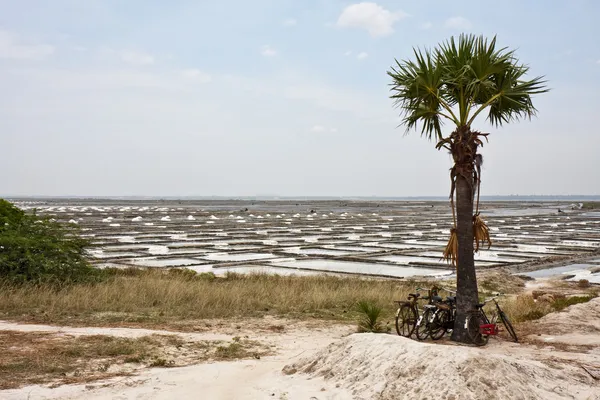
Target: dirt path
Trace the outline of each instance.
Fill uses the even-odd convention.
[[[0,392],[0,398],[8,400],[65,399],[167,399],[196,397],[210,399],[320,399],[351,399],[350,393],[320,378],[310,380],[305,377],[286,376],[281,373],[282,368],[289,363],[311,355],[353,331],[353,327],[345,325],[331,325],[295,322],[282,333],[273,332],[256,334],[251,331],[236,331],[237,335],[248,335],[250,339],[275,346],[276,355],[253,360],[214,362],[179,368],[155,368],[145,370],[133,377],[122,377],[87,385],[66,385],[55,388],[32,386]],[[80,328],[19,324],[0,321],[0,330],[32,332],[54,332],[67,335],[108,335],[133,338],[154,334],[178,335],[188,340],[229,340],[236,334],[222,333],[185,333],[122,328]],[[226,327],[224,331],[232,330]]]

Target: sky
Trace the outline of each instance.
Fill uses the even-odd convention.
[[[415,132],[406,135],[389,94],[390,78],[385,74],[397,59],[412,58],[412,47],[431,47],[461,32],[497,36],[500,45],[516,49],[518,58],[531,67],[531,77],[544,74],[552,91],[534,98],[538,117],[496,129],[480,118],[472,128],[491,133],[483,149],[482,195],[600,195],[600,138],[598,127],[600,108],[600,2],[593,0],[508,0],[483,8],[473,1],[445,0],[356,2],[332,0],[85,0],[0,0],[0,196],[97,196],[443,196],[449,193],[451,157]]]

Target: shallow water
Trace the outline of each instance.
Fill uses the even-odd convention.
[[[281,251],[294,254],[317,255],[329,255],[336,256],[347,255],[351,252],[347,251],[336,250],[332,249],[314,248],[303,249],[299,248],[288,248]]]
[[[588,264],[573,264],[565,266],[552,268],[539,270],[535,271],[522,273],[518,273],[517,275],[523,275],[528,276],[534,278],[546,278],[559,275],[572,273],[575,271],[582,271],[589,270],[589,268],[594,267],[594,265]]]
[[[126,263],[131,264],[138,266],[151,267],[171,267],[192,265],[196,264],[200,264],[203,262],[197,259],[191,258],[180,258],[166,259],[144,258],[139,258],[135,259],[129,260]]]
[[[448,275],[453,272],[449,270],[445,270],[426,268],[394,266],[363,262],[328,260],[295,260],[297,261],[281,262],[273,264],[278,267],[278,265],[287,267],[308,269],[321,271],[340,272],[369,275],[381,275],[399,277],[422,276],[437,276]]]
[[[240,253],[236,254],[222,253],[211,253],[207,255],[199,257],[206,260],[215,261],[245,261],[275,258],[274,254],[254,253]]]

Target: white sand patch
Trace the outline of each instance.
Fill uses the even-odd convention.
[[[32,325],[0,324],[0,330],[23,330],[53,332],[78,336],[96,334],[135,338],[155,334],[180,336],[185,340],[195,341],[218,340],[230,341],[234,336],[246,336],[250,339],[275,346],[275,355],[263,357],[259,360],[216,361],[180,368],[152,368],[140,370],[137,376],[123,377],[77,385],[65,385],[55,388],[38,385],[2,392],[2,399],[11,400],[29,399],[34,400],[64,400],[69,399],[104,400],[108,399],[135,400],[151,399],[156,400],[186,399],[227,400],[231,399],[240,400],[280,399],[293,400],[339,400],[352,399],[351,393],[345,389],[336,387],[321,378],[305,379],[298,376],[285,376],[281,371],[286,364],[315,353],[352,330],[354,327],[329,325],[325,328],[312,328],[293,322],[266,318],[258,322],[251,322],[251,328],[242,330],[226,327],[214,333],[186,333],[123,328],[73,328]],[[263,333],[255,326],[265,324],[286,326],[285,333]]]
[[[324,379],[351,391],[354,399],[435,399],[439,398],[469,400],[492,399],[594,399],[597,387],[593,379],[581,368],[562,363],[561,368],[554,368],[546,363],[522,355],[510,347],[499,353],[486,349],[460,346],[446,346],[421,342],[397,336],[377,334],[354,334],[330,345],[327,349],[284,368],[287,373]]]

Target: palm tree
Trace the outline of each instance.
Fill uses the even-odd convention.
[[[392,79],[391,90],[395,105],[400,111],[407,132],[420,126],[422,136],[437,142],[437,149],[446,149],[451,153],[454,163],[450,173],[451,181],[450,195],[454,224],[444,257],[457,268],[457,316],[451,340],[468,342],[464,319],[478,301],[478,292],[473,252],[479,250],[479,241],[491,243],[487,227],[479,215],[479,192],[482,158],[478,151],[489,134],[472,130],[472,123],[485,111],[488,121],[495,127],[525,118],[529,119],[537,113],[532,101],[532,95],[548,92],[542,77],[525,80],[529,67],[519,62],[511,50],[496,47],[496,37],[489,41],[484,37],[463,34],[457,40],[453,37],[431,50],[414,49],[415,61],[396,61],[388,74]],[[454,130],[445,138],[442,132],[443,122],[449,122]],[[454,195],[456,195],[456,215],[454,208]],[[474,203],[478,204],[474,214]]]

